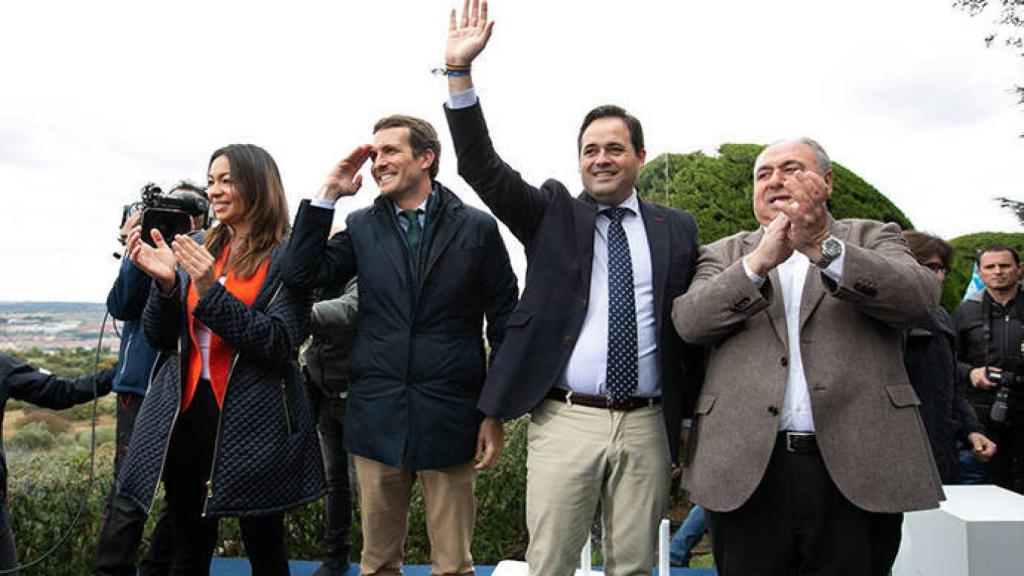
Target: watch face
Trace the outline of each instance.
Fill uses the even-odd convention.
[[[842,245],[837,239],[830,237],[823,242],[821,246],[822,256],[828,258],[833,259],[839,256],[842,249]]]

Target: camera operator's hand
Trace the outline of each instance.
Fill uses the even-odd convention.
[[[983,389],[993,389],[999,386],[997,384],[992,382],[986,377],[986,370],[999,371],[999,369],[981,366],[981,367],[972,368],[969,374],[972,387]]]
[[[122,244],[126,244],[128,236],[132,230],[134,228],[138,225],[141,218],[142,213],[141,211],[133,214],[127,218],[121,228],[120,227],[119,237]]]
[[[151,247],[142,240],[142,226],[135,226],[131,231],[128,238],[127,251],[130,259],[137,267],[156,280],[161,291],[165,294],[170,293],[174,286],[176,261],[173,252],[164,240],[158,229],[151,229],[151,235],[156,247]]]
[[[981,462],[988,462],[995,454],[997,450],[997,445],[984,435],[978,432],[973,432],[968,435],[968,441],[971,445],[974,456]]]
[[[333,202],[344,196],[351,196],[356,194],[362,185],[362,175],[357,174],[363,165],[374,153],[373,145],[365,144],[358,147],[333,167],[319,192],[319,198]]]
[[[172,243],[172,249],[176,258],[191,278],[197,294],[201,297],[217,283],[215,271],[215,259],[205,247],[186,235],[178,235]]]

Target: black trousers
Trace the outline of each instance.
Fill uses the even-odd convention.
[[[97,540],[93,565],[93,573],[99,576],[134,576],[138,549],[141,542],[147,515],[132,504],[116,498],[114,484],[108,495],[106,511]],[[169,572],[172,547],[170,520],[165,501],[160,508],[158,517],[150,539],[150,544],[139,568],[139,576],[166,576]],[[114,474],[115,482],[122,465],[144,396],[130,393],[118,393],[117,398]]]
[[[350,532],[352,509],[349,476],[348,455],[344,448],[344,421],[346,400],[338,396],[327,396],[314,385],[309,385],[310,397],[314,399],[314,406],[324,463],[327,486],[327,493],[325,503],[324,550],[324,566],[333,569],[343,569],[349,566]]]
[[[901,541],[902,514],[886,514],[870,513],[856,507],[843,496],[831,480],[819,453],[793,453],[786,450],[784,439],[781,435],[777,440],[765,477],[750,499],[737,510],[730,512],[707,511],[716,566],[720,576],[887,576],[894,561]]]
[[[171,576],[207,576],[217,539],[218,518],[203,515],[207,481],[210,476],[219,411],[209,383],[201,379],[189,408],[180,415],[172,435],[164,472],[164,481],[173,530],[173,554],[170,572]],[[289,572],[285,544],[284,519],[283,512],[261,516],[241,517],[239,522],[246,551],[254,576],[287,576]]]
[[[987,416],[983,420],[987,436],[998,445],[998,449],[994,457],[988,462],[987,467],[992,483],[1009,490],[1019,493],[1024,495],[1024,411],[1011,411],[1009,423],[992,422]]]

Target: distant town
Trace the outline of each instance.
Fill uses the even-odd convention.
[[[0,349],[28,350],[34,348],[46,351],[68,348],[94,348],[97,344],[106,310],[104,303],[68,302],[0,302]],[[113,327],[112,318],[108,318],[103,335],[103,347],[114,350],[118,348],[120,340],[117,332],[121,326],[120,321]]]

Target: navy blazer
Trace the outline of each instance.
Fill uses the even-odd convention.
[[[408,248],[397,223],[392,203],[381,196],[372,206],[349,214],[346,230],[327,239],[334,212],[303,202],[296,217],[285,282],[294,287],[337,286],[358,273],[358,323],[354,346],[349,362],[350,380],[346,408],[345,441],[346,451],[398,468],[405,461],[415,470],[444,468],[473,460],[481,415],[475,406],[487,371],[482,324],[487,319],[487,338],[493,355],[501,345],[505,323],[517,300],[517,284],[495,219],[481,210],[465,205],[455,195],[435,181],[422,240],[417,274],[412,273]]]
[[[537,406],[561,378],[581,330],[588,309],[597,205],[585,192],[574,198],[558,180],[547,180],[539,189],[524,181],[517,172],[502,161],[493,148],[479,103],[470,107],[446,112],[458,160],[458,171],[494,213],[524,245],[528,264],[525,287],[518,306],[508,321],[502,351],[491,368],[479,405],[484,413],[506,419],[516,418]],[[690,405],[699,379],[702,352],[684,344],[673,329],[670,319],[672,299],[686,291],[695,271],[699,247],[697,222],[690,213],[640,200],[640,207],[652,257],[654,299],[665,421],[672,458],[677,459],[681,418]]]

